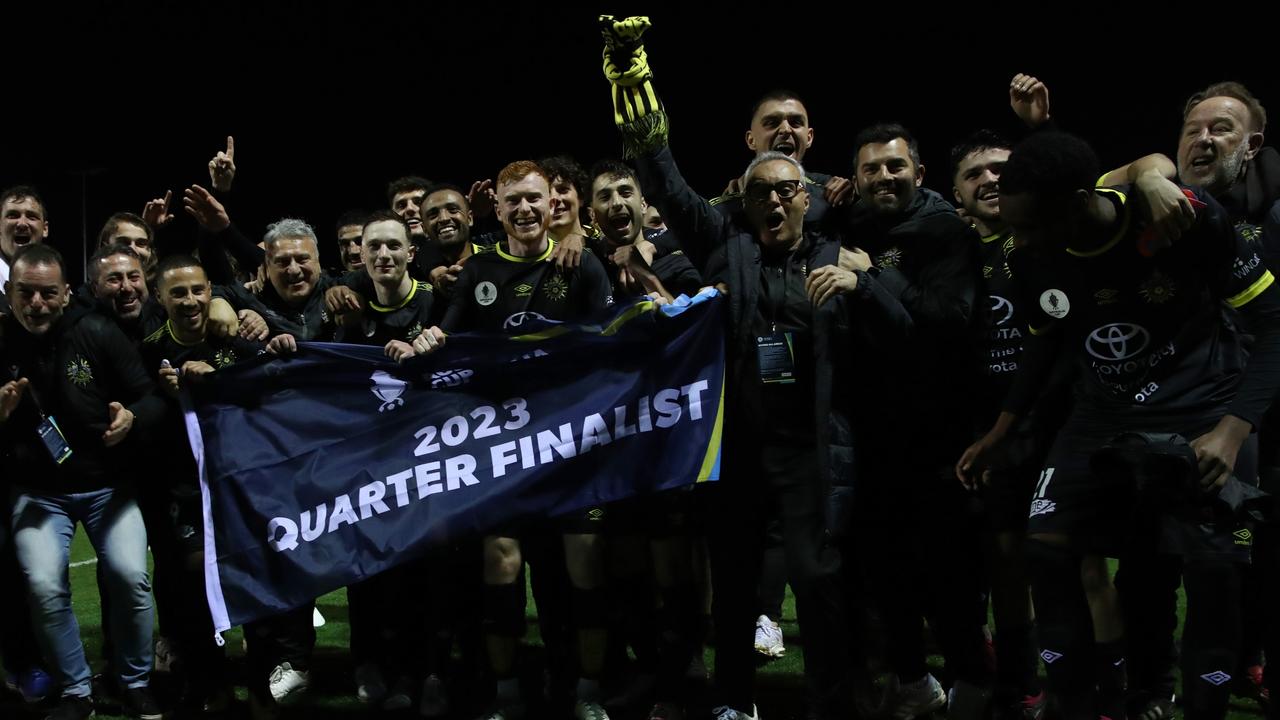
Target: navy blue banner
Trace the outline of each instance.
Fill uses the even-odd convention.
[[[200,468],[205,514],[206,588],[217,632],[278,613],[412,559],[431,546],[533,519],[552,517],[646,493],[718,479],[724,377],[723,300],[710,291],[687,304],[659,307],[645,300],[617,308],[595,325],[560,325],[529,317],[527,334],[513,337],[454,335],[439,352],[396,365],[379,348],[319,343],[301,343],[297,355],[286,358],[265,357],[218,372],[189,388],[187,428]]]

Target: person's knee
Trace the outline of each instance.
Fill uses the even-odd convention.
[[[1108,567],[1104,558],[1097,556],[1088,556],[1082,559],[1080,571],[1081,582],[1087,596],[1091,598],[1106,596],[1112,594],[1115,590]]]
[[[601,585],[604,578],[603,545],[601,536],[594,534],[572,534],[564,536],[564,543],[566,564],[570,580],[574,588],[589,590],[594,589]]]
[[[48,563],[47,565],[22,566],[27,586],[27,590],[35,606],[44,611],[48,611],[69,603],[70,589],[63,570]]]
[[[523,564],[523,560],[519,543],[513,538],[490,538],[485,541],[484,556],[484,577],[487,584],[494,585],[515,583],[518,577]]]

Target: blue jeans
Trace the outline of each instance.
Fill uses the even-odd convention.
[[[113,664],[123,688],[146,687],[153,660],[152,643],[153,612],[150,580],[147,568],[147,538],[141,514],[131,495],[110,489],[71,494],[36,494],[15,489],[11,495],[13,540],[19,564],[27,580],[32,620],[43,656],[63,696],[89,697],[91,690],[91,675],[72,608],[69,580],[69,549],[77,522],[82,523],[102,565],[102,575],[110,600],[107,620],[114,643]]]

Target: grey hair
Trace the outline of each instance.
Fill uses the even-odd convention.
[[[789,155],[776,151],[766,151],[756,156],[747,167],[743,175],[744,181],[751,176],[752,172],[760,165],[767,162],[781,160],[793,165],[798,170],[802,180],[806,177],[805,170],[799,161]]]
[[[311,239],[319,247],[318,239],[312,226],[300,219],[294,218],[284,218],[268,225],[263,241],[265,247],[269,252],[278,241],[286,239]]]

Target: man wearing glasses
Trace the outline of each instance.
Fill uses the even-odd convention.
[[[634,158],[643,196],[654,204],[687,253],[729,297],[722,481],[709,489],[708,538],[715,589],[716,683],[720,706],[712,710],[717,720],[753,720],[754,626],[757,615],[757,589],[766,518],[779,517],[789,577],[796,596],[811,697],[810,718],[849,717],[849,646],[840,581],[840,554],[832,543],[824,510],[831,482],[828,446],[835,368],[846,366],[849,358],[835,356],[853,346],[853,353],[881,357],[911,334],[911,319],[900,303],[866,271],[872,266],[866,253],[849,251],[850,268],[839,267],[840,245],[804,224],[811,200],[800,161],[775,149],[757,154],[743,175],[744,212],[724,214],[690,188],[677,167],[668,143],[666,114],[648,82],[647,62],[637,36],[648,26],[647,18],[600,19],[606,38],[606,75],[615,85],[615,116],[628,157]],[[636,87],[621,85],[638,78],[644,83]]]

